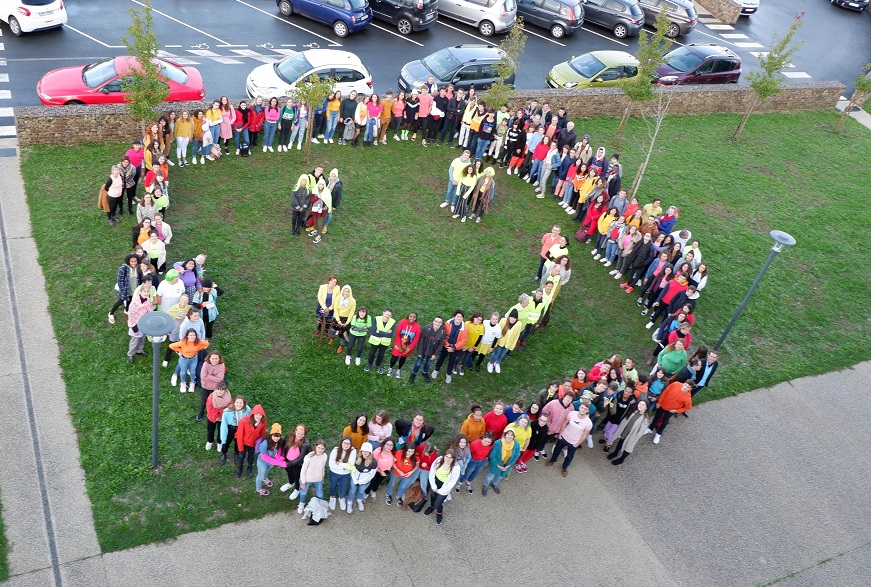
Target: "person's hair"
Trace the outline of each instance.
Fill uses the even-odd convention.
[[[454,466],[457,464],[456,453],[454,449],[448,448],[442,456],[441,461],[439,467],[445,464],[445,457],[450,454],[452,458],[451,464],[449,470],[452,471]]]
[[[575,393],[572,391],[568,391],[564,394],[563,398],[568,397],[573,401],[575,398]]]
[[[223,380],[216,383],[215,388],[216,392],[218,390],[228,390],[227,382]]]
[[[433,444],[428,442],[419,446],[418,448],[422,446],[423,450],[422,451],[423,454],[430,455],[437,451],[437,447]]]
[[[249,424],[253,426],[255,423],[255,416],[257,415],[252,412],[248,417]],[[261,415],[261,420],[265,420],[265,415]]]
[[[513,429],[506,427],[501,436],[501,438],[505,438],[505,436],[509,433],[511,433],[516,439],[516,433]]]
[[[615,354],[606,362],[613,368],[617,369],[618,371],[622,368],[623,362],[622,356],[618,354]]]
[[[502,400],[495,401],[493,405],[495,409],[495,407],[501,405],[504,409],[505,404],[506,403]]]
[[[611,381],[608,385],[608,387],[611,393],[616,393],[619,389],[619,382],[617,381]]]
[[[243,408],[241,409],[245,409],[246,406],[247,408],[247,402],[246,398],[242,395],[238,395],[234,398],[233,403],[234,408],[235,406],[235,402],[241,399],[243,403]]]
[[[125,258],[124,261],[124,265],[129,266],[130,264],[130,260],[134,258],[137,259],[137,266],[139,261],[139,256],[133,253],[129,253]]]
[[[494,440],[495,438],[494,432],[487,430],[482,437],[482,439],[487,438],[491,439],[489,440]]]
[[[196,307],[192,307],[188,310],[187,314],[187,318],[191,317],[194,313],[198,314],[200,313],[200,309]]]
[[[560,265],[563,259],[567,260],[566,261],[566,269],[570,270],[571,268],[571,262],[570,258],[566,255],[561,255],[553,259],[554,266],[555,265]]]
[[[219,360],[219,364],[223,364],[224,362],[222,355],[218,352],[214,351],[208,354],[205,358],[205,363],[209,363],[212,356],[217,356]],[[192,330],[194,329],[189,329]]]
[[[513,402],[513,405],[518,405],[522,410],[524,407],[525,401],[523,398],[519,398]]]
[[[370,422],[374,422],[379,416],[381,419],[381,426],[388,424],[390,420],[388,413],[385,409],[379,409],[373,416],[369,421]],[[368,428],[368,422],[367,423]]]
[[[148,235],[149,237],[154,236],[159,236],[158,231],[154,229],[150,230],[149,229]]]
[[[315,441],[315,442],[312,449],[312,454],[314,453],[314,449],[318,446],[323,446],[326,451],[327,444],[325,440],[323,439],[319,439]]]
[[[692,380],[688,380],[683,383],[689,385],[691,389],[695,389],[697,386],[697,384]]]
[[[483,322],[484,317],[482,312],[476,312],[471,316],[470,320],[473,321],[477,318],[480,318]]]
[[[374,457],[371,451],[368,457],[363,457],[362,450],[357,451],[356,465],[365,464],[366,466],[370,466],[374,460]],[[374,448],[373,451],[374,453]]]
[[[274,434],[270,433],[267,438],[267,444],[268,442],[267,449],[272,450],[277,449],[282,442],[280,438],[277,441],[273,440],[273,435]]]
[[[450,441],[446,449],[445,453],[449,452],[447,451],[458,449],[460,440],[466,439],[467,447],[468,449],[469,442],[468,437],[464,434],[458,434]]]
[[[352,421],[350,425],[351,429],[353,433],[357,434],[361,432],[365,434],[369,434],[368,417],[365,412],[360,412]],[[357,422],[361,416],[366,419],[366,422],[359,430]]]
[[[368,317],[368,309],[364,306],[360,306],[357,310],[356,314],[359,319],[360,312],[363,312],[364,316],[364,317]]]
[[[305,443],[307,436],[307,427],[303,424],[296,424],[288,433],[285,438],[284,442],[284,446],[286,450],[294,446],[298,447]],[[297,442],[295,433],[297,428],[303,427],[304,433],[303,438]]]
[[[483,411],[481,406],[476,404],[474,405],[472,405],[470,409],[470,414],[473,414],[478,411]]]
[[[336,457],[335,462],[337,463],[342,462],[347,463],[350,457],[351,451],[354,450],[353,444],[346,452],[342,446],[345,440],[351,441],[351,437],[346,435],[342,437],[339,443],[336,448]]]
[[[690,367],[699,366],[701,365],[701,361],[697,358],[694,358],[690,359],[689,364]]]
[[[527,413],[531,416],[533,414],[540,414],[542,406],[537,400],[532,402],[531,402],[527,409]],[[533,407],[534,407],[538,408],[533,412]]]
[[[191,328],[189,328],[185,333],[183,338],[185,339],[183,340],[187,340],[188,336],[192,333],[194,334],[195,338],[194,342],[197,343],[199,342],[199,338],[195,329]]]
[[[704,345],[700,345],[690,359],[695,359],[706,360],[709,353],[708,348]]]

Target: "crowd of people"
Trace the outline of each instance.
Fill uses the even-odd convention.
[[[534,102],[511,113],[507,107],[489,108],[471,91],[435,87],[431,80],[416,92],[342,98],[338,91],[315,109],[289,98],[283,107],[276,98],[232,105],[224,96],[207,111],[162,114],[112,169],[100,199],[113,228],[127,214],[135,217],[130,252],[116,274],[116,301],[107,318],[114,325],[116,311],[124,307],[129,335],[128,362],[145,353],[139,319],[160,307],[176,321],[163,357],[163,368],[177,355],[171,383],[183,393],[201,392],[197,421],[207,420],[205,450],[216,449],[224,466],[232,444],[236,478],[246,472],[260,495],[269,495],[271,469],[285,468],[288,481],[281,485],[312,525],[321,522],[337,505],[344,512],[362,511],[385,482],[385,502],[435,515],[440,525],[451,494],[474,493],[473,482],[483,471],[481,494],[501,493],[500,484],[513,473],[527,473],[530,459],[553,466],[562,454],[561,474],[565,477],[579,447],[595,448],[594,433],[613,466],[623,464],[647,433],[657,445],[673,414],[687,415],[693,396],[709,385],[718,365],[717,352],[700,345],[689,356],[697,301],[709,278],[699,243],[688,230],[675,228],[681,212],[656,198],[643,205],[623,189],[620,156],[591,148],[589,135],[579,139],[563,108],[555,112]],[[530,401],[497,402],[489,413],[474,405],[462,426],[437,445],[422,413],[392,422],[385,409],[360,412],[343,431],[338,445],[329,450],[325,439],[310,441],[305,423],[288,430],[268,421],[264,408],[229,392],[223,355],[209,350],[222,291],[205,273],[206,254],[168,263],[173,232],[167,221],[170,167],[201,164],[231,152],[230,139],[239,155],[262,142],[263,151],[272,151],[277,133],[279,152],[302,147],[308,116],[314,116],[314,142],[334,143],[337,130],[344,144],[384,145],[391,128],[396,141],[421,139],[421,144],[463,149],[449,165],[445,200],[453,218],[483,220],[495,193],[495,166],[532,185],[537,199],[551,198],[580,225],[573,236],[606,268],[626,293],[635,292],[655,345],[645,363],[652,369],[639,372],[641,361],[616,354],[548,385]],[[351,286],[330,275],[317,291],[315,336],[330,341],[347,366],[365,364],[364,369],[400,379],[407,360],[413,358],[408,382],[437,380],[441,371],[446,383],[469,372],[501,373],[504,358],[526,346],[530,336],[548,325],[556,298],[573,274],[568,242],[558,224],[541,238],[534,292],[519,294],[517,302],[504,312],[456,311],[423,324],[414,311],[397,321],[389,307],[377,313],[357,303]],[[343,185],[335,168],[326,176],[319,164],[290,186],[292,236],[305,230],[319,243],[341,201]]]

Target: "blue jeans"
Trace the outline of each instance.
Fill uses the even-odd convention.
[[[424,495],[428,495],[429,479],[429,470],[424,470],[420,469],[418,478]]]
[[[567,203],[571,201],[573,190],[573,183],[566,181],[562,201]]]
[[[336,474],[330,471],[329,476],[329,490],[331,497],[341,498],[345,498],[348,492],[350,484],[350,473],[341,475],[340,474]]]
[[[209,128],[212,138],[212,143],[217,145],[220,141],[220,125],[216,125]]]
[[[370,119],[366,126],[364,141],[372,141],[373,137],[377,138],[377,123],[376,119]]]
[[[327,139],[333,139],[334,134],[337,127],[338,119],[338,112],[334,111],[331,111],[327,120],[326,126],[326,130],[323,136]]]
[[[179,359],[174,372],[175,374],[180,375],[180,382],[184,383],[189,373],[191,384],[195,381],[197,370],[198,358],[196,354],[191,358],[187,358],[179,354]]]
[[[351,502],[355,499],[365,499],[365,489],[369,486],[369,482],[360,485],[353,483],[350,484],[350,489],[348,495],[348,501]]]
[[[451,172],[449,169],[448,176],[449,174],[445,200],[445,202],[455,206],[457,199],[457,187],[459,186],[454,184]]]
[[[297,145],[301,145],[305,138],[307,120],[302,120],[293,127],[288,145],[292,144],[294,140],[298,138]]]
[[[324,497],[323,488],[323,481],[316,482],[310,482],[306,484],[306,489],[300,489],[299,504],[305,504],[307,497],[309,488],[314,487],[316,496],[321,499],[325,498]]]
[[[419,470],[407,478],[401,478],[396,473],[391,471],[391,477],[387,487],[387,495],[394,495],[393,492],[394,488],[397,484],[395,496],[398,498],[402,498],[407,490],[417,479],[419,474]]]
[[[529,176],[532,181],[537,180],[538,176],[540,172],[543,161],[544,160],[533,160],[532,166],[530,171]]]
[[[549,460],[550,463],[555,463],[562,450],[566,447],[567,453],[562,466],[563,471],[567,470],[574,458],[577,447],[561,438],[559,438],[556,442],[551,458]]]
[[[277,129],[277,122],[272,122],[266,121],[264,124],[264,146],[271,147],[273,146],[274,139]]]
[[[616,258],[619,251],[618,246],[616,242],[607,242],[605,250],[605,258],[609,261],[613,262]]]
[[[484,479],[483,486],[487,487],[491,485],[495,486],[499,484],[499,483],[503,478],[503,476],[492,473],[488,473]]]
[[[482,159],[483,155],[486,151],[491,142],[491,141],[478,138],[475,154],[475,159],[478,160]]]
[[[423,366],[423,372],[428,375],[430,368],[431,356],[419,356],[416,361],[411,372],[416,375],[420,370],[422,364]]]
[[[508,352],[507,347],[501,346],[497,346],[493,351],[488,362],[494,364],[499,364],[504,359]]]
[[[192,141],[192,157],[195,158],[202,155],[202,151],[203,141],[195,138]]]
[[[257,464],[257,475],[255,481],[255,486],[258,491],[262,489],[262,482],[264,478],[268,477],[269,472],[274,465],[267,463],[260,458],[258,458],[256,462]]]
[[[236,149],[240,148],[240,142],[249,143],[250,137],[249,132],[247,128],[240,130],[234,130],[234,140]]]
[[[471,483],[482,469],[486,468],[488,462],[488,458],[480,460],[471,459],[465,469],[458,482],[464,482]]]

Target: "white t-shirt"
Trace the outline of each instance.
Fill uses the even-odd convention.
[[[157,289],[157,293],[161,298],[161,307],[164,311],[175,305],[179,302],[181,295],[185,293],[185,287],[182,281],[179,279],[173,284],[165,280],[160,283]]]
[[[577,411],[571,411],[567,417],[567,424],[562,434],[562,438],[567,442],[574,445],[578,443],[586,432],[588,432],[593,427],[588,415],[582,415]]]

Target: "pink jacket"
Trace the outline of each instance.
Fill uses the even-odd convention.
[[[141,298],[137,295],[135,295],[128,308],[128,317],[127,322],[129,327],[131,328],[136,325],[141,317],[145,314],[153,310],[153,306],[150,297],[144,302],[141,302]]]

